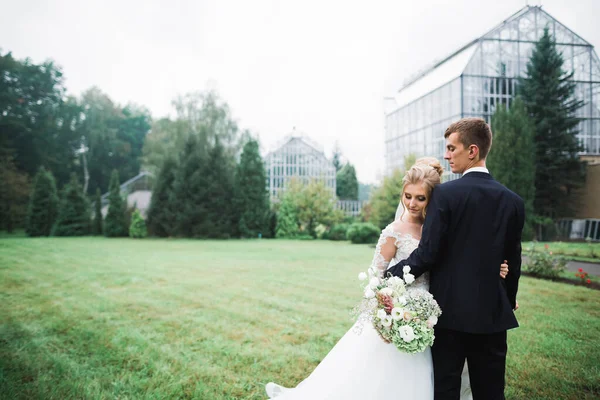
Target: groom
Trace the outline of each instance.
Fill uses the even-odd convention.
[[[522,199],[492,178],[485,166],[485,159],[491,147],[492,135],[490,128],[482,118],[464,118],[448,127],[445,133],[446,145],[445,159],[449,162],[452,172],[464,174],[462,178],[439,185],[432,192],[419,246],[410,256],[386,271],[402,278],[404,266],[409,265],[415,278],[430,270],[430,291],[441,307],[442,314],[435,329],[435,340],[432,350],[435,384],[435,400],[458,400],[460,396],[461,372],[467,359],[472,393],[475,400],[489,400],[504,399],[507,330],[519,326],[514,314],[521,263],[521,235],[524,223],[524,204]],[[505,281],[498,276],[498,266],[507,259],[510,271]]]

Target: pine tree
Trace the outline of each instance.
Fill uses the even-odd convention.
[[[584,165],[580,160],[578,154],[582,149],[577,138],[577,126],[580,120],[575,113],[584,103],[574,97],[576,83],[572,81],[573,73],[566,73],[563,67],[564,61],[556,46],[555,41],[550,35],[547,27],[534,49],[527,65],[526,77],[521,80],[521,94],[530,117],[533,121],[535,129],[535,186],[536,190],[534,204],[535,213],[543,217],[556,218],[570,213],[572,204],[570,197],[571,192],[583,184],[585,177]]]
[[[523,237],[527,240],[531,240],[533,236],[533,228],[532,224],[533,214],[533,204],[535,196],[535,187],[534,183],[536,174],[535,163],[534,126],[521,99],[517,97],[508,110],[503,106],[498,106],[491,122],[493,134],[493,147],[486,160],[486,164],[494,176],[496,180],[522,197],[525,203],[526,221]]]
[[[174,201],[177,205],[176,213],[174,220],[176,224],[175,234],[179,236],[188,237],[208,237],[207,232],[211,229],[210,222],[207,216],[206,204],[207,198],[207,187],[208,181],[205,175],[207,168],[207,154],[203,146],[200,145],[198,138],[194,135],[190,135],[186,140],[184,147],[180,166],[175,177],[174,190]]]
[[[128,227],[126,219],[126,205],[120,193],[120,187],[119,174],[117,170],[113,170],[111,177],[109,188],[109,205],[107,215],[104,221],[104,234],[108,237],[124,237],[128,236]]]
[[[131,219],[131,224],[129,228],[129,236],[133,238],[143,238],[147,237],[147,230],[146,223],[139,210],[137,208],[133,213]]]
[[[259,233],[263,236],[268,236],[268,229],[270,215],[268,193],[266,189],[266,177],[264,164],[259,152],[259,146],[258,142],[254,140],[250,140],[244,146],[240,161],[236,169],[235,182],[235,188],[236,198],[235,207],[239,213],[239,231],[242,236],[247,237],[256,237]]]
[[[92,229],[94,235],[103,235],[103,218],[101,208],[102,210],[101,197],[101,193],[99,188],[97,188],[96,193],[94,205],[94,210],[93,231]]]
[[[36,175],[28,209],[26,225],[26,231],[29,236],[47,236],[51,234],[52,228],[56,221],[58,210],[58,205],[59,201],[56,186],[55,180],[51,172],[47,171],[41,166]]]
[[[225,150],[217,137],[215,145],[210,149],[208,163],[205,170],[205,177],[207,181],[205,207],[208,224],[208,228],[205,232],[206,236],[214,238],[227,238],[233,236],[235,231],[234,227],[238,222],[236,218],[238,212],[233,206],[234,189],[233,184],[234,179],[233,172],[233,160],[230,160],[225,153]]]
[[[83,189],[79,183],[76,175],[72,172],[70,181],[64,188],[58,212],[58,216],[52,232],[53,236],[80,236],[87,235],[90,231],[90,212],[88,199],[83,192]]]
[[[358,200],[358,181],[356,176],[356,172],[354,166],[347,162],[338,172],[336,176],[336,193],[339,198],[345,200]]]
[[[164,161],[158,176],[156,184],[153,191],[150,206],[148,212],[147,226],[151,234],[162,237],[167,237],[175,234],[176,226],[177,204],[175,200],[175,182],[178,166],[176,160],[172,157],[167,157]]]

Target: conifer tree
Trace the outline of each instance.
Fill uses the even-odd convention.
[[[57,192],[55,180],[51,172],[46,170],[42,167],[40,167],[35,177],[29,204],[26,222],[26,233],[30,236],[47,236],[51,234],[52,227],[55,224],[58,211],[59,198]]]

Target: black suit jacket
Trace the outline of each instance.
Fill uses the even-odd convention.
[[[504,331],[518,326],[513,310],[515,306],[521,267],[521,236],[524,223],[524,202],[520,197],[493,179],[489,174],[481,172],[470,172],[459,179],[439,185],[433,190],[428,207],[419,246],[410,256],[386,271],[393,275],[403,277],[403,266],[409,265],[415,278],[430,270],[430,290],[442,309],[437,327],[471,333],[492,333]],[[505,281],[499,275],[499,268],[504,259],[508,261],[509,273]]]

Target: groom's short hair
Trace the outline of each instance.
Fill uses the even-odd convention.
[[[450,125],[446,130],[444,136],[446,138],[456,131],[459,137],[459,141],[467,148],[474,143],[479,149],[479,153],[480,159],[485,159],[491,147],[492,141],[492,134],[491,129],[484,119],[471,117],[469,118],[464,118]]]

